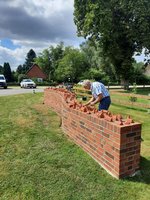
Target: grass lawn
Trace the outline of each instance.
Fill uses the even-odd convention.
[[[0,97],[0,199],[3,200],[85,200],[123,200],[127,199],[132,200],[148,200],[150,196],[150,131],[149,114],[143,111],[134,110],[130,108],[116,105],[111,105],[110,110],[114,113],[121,113],[125,115],[130,114],[133,118],[133,119],[143,123],[143,127],[142,136],[144,140],[142,144],[141,174],[138,176],[121,180],[117,180],[111,176],[103,169],[89,156],[81,149],[66,138],[60,127],[60,118],[43,104],[43,93],[37,93],[35,94],[27,94],[21,95]]]
[[[129,97],[133,96],[130,94],[128,95],[130,96],[122,96],[120,92],[120,94],[111,93],[111,98],[122,100],[128,102],[126,103],[131,102],[129,99]],[[140,103],[149,104],[150,102],[150,100],[141,98],[142,97],[137,97],[137,101],[135,102]],[[134,103],[133,104],[134,106]]]
[[[137,88],[137,94],[144,95],[149,95],[150,93],[150,88]],[[126,93],[132,93],[132,91],[133,89],[128,90],[130,91],[124,91],[124,90],[121,92]]]

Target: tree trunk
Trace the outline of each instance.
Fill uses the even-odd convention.
[[[129,80],[121,79],[121,87],[125,90],[129,90]]]

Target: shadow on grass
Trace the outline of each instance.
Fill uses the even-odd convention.
[[[146,184],[150,184],[150,160],[147,159],[143,157],[141,157],[140,169],[140,173],[134,176],[135,177],[130,177],[126,178],[126,180],[134,182],[141,182]]]

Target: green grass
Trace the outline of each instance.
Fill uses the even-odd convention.
[[[128,99],[132,96],[130,92],[129,96],[122,96],[120,92],[120,94],[111,93],[111,96],[112,98],[122,100],[128,102],[132,102]],[[142,97],[137,97],[137,101],[135,102],[139,103],[148,104],[150,103],[150,100],[141,98]]]
[[[144,140],[142,144],[141,175],[131,178],[121,180],[117,180],[112,177],[81,149],[71,142],[67,138],[63,133],[60,127],[60,118],[43,104],[43,96],[41,92],[37,94],[30,94],[2,97],[0,97],[0,181],[0,199],[3,200],[65,200],[123,200],[127,199],[134,200],[145,200],[149,199],[150,193],[150,142],[150,134],[149,115],[145,112],[136,110],[126,107],[120,107],[116,105],[111,105],[110,110],[113,112],[121,113],[125,115],[130,114],[134,119],[143,123],[143,127],[142,136]]]
[[[150,94],[150,88],[137,88],[136,90],[138,91],[136,93],[140,95],[146,95]],[[132,93],[132,91],[133,89],[128,90],[130,91],[121,91],[124,93]]]

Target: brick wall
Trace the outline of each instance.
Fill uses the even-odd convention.
[[[63,89],[49,88],[44,90],[44,103],[49,107],[50,107],[60,115],[62,119],[62,128],[66,134],[71,139],[99,163],[108,173],[117,178],[121,178],[132,175],[138,170],[139,170],[140,158],[141,132],[141,124],[133,121],[129,116],[124,120],[121,115],[114,115],[108,111],[98,111],[94,108],[84,106],[76,101],[75,95]]]

